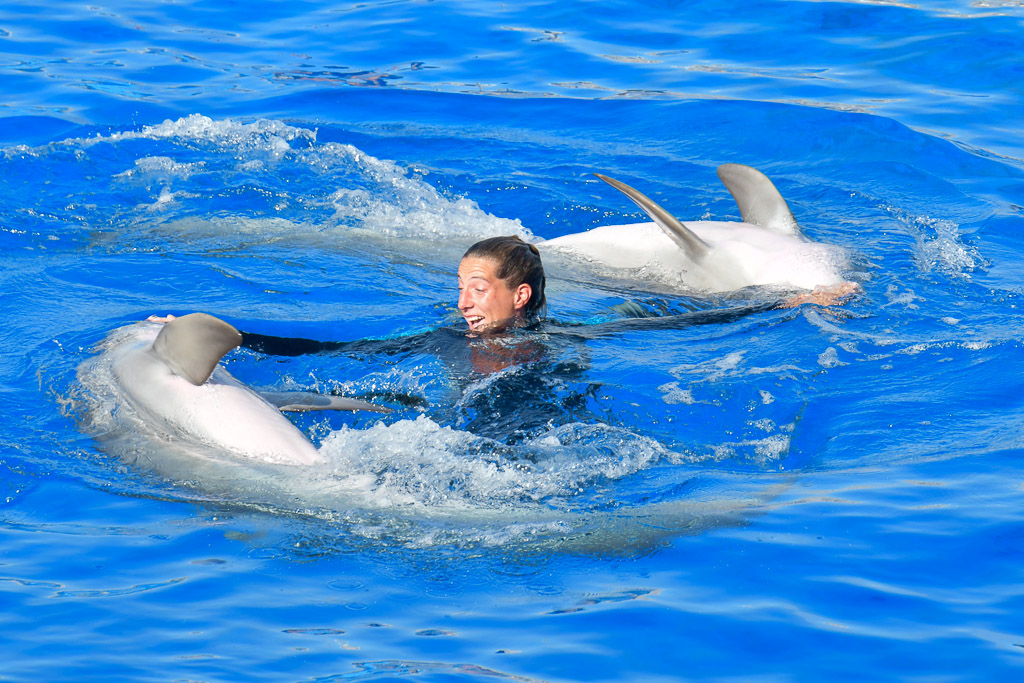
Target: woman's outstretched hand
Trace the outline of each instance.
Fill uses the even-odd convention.
[[[779,307],[790,308],[806,304],[813,304],[827,306],[842,305],[862,291],[860,287],[856,282],[845,281],[836,285],[825,287],[817,287],[811,292],[792,297],[783,302]]]

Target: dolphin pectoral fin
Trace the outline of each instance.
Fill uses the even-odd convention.
[[[755,225],[784,234],[801,237],[801,231],[786,202],[769,178],[752,167],[732,163],[718,166],[718,176],[734,198],[740,210],[743,221]]]
[[[385,413],[390,413],[391,409],[357,399],[317,394],[308,392],[259,392],[262,397],[282,411],[287,412],[302,412],[326,410],[341,410],[352,411],[361,410]]]
[[[195,313],[173,319],[163,327],[153,344],[153,351],[166,363],[173,373],[198,386],[206,382],[223,356],[242,342],[241,334],[231,325],[219,319],[204,313]]]
[[[704,241],[666,210],[642,193],[626,184],[601,174],[595,173],[594,175],[622,192],[641,208],[654,222],[662,228],[671,239],[679,245],[693,261],[698,262],[709,252],[710,248]]]

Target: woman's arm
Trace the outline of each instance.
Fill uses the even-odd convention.
[[[320,341],[302,338],[294,338],[280,337],[240,331],[243,340],[238,346],[269,355],[293,356],[338,351],[352,342]],[[146,321],[165,324],[174,320],[176,316],[169,314],[165,316],[151,315]]]
[[[301,338],[280,337],[247,332],[243,332],[240,347],[249,349],[263,354],[282,356],[295,356],[328,352],[335,352],[343,349],[352,343],[340,341],[323,341]]]

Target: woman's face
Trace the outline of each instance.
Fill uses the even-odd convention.
[[[524,316],[525,306],[529,302],[532,291],[531,287],[524,283],[513,289],[496,275],[498,265],[493,259],[470,256],[461,261],[458,271],[458,285],[459,291],[458,306],[469,326],[470,332],[496,331],[504,328],[517,318]]]

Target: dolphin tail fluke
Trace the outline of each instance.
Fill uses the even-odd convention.
[[[362,410],[385,413],[392,411],[388,408],[357,399],[317,394],[308,392],[259,392],[262,397],[282,411],[293,412],[301,412],[327,410],[342,410],[351,411]]]
[[[165,325],[153,343],[153,350],[169,367],[173,373],[184,378],[198,387],[207,381],[222,357],[241,343],[241,334],[231,325],[219,319],[204,313],[195,313],[176,318]]]
[[[693,261],[699,261],[709,252],[710,248],[704,241],[666,210],[642,193],[626,184],[601,174],[595,173],[594,175],[622,192],[641,208],[653,221],[663,229],[670,238],[680,246]]]
[[[740,210],[743,221],[755,225],[780,233],[795,236],[801,236],[801,231],[786,202],[769,178],[752,167],[731,163],[722,165],[718,169],[718,176],[734,198]]]

